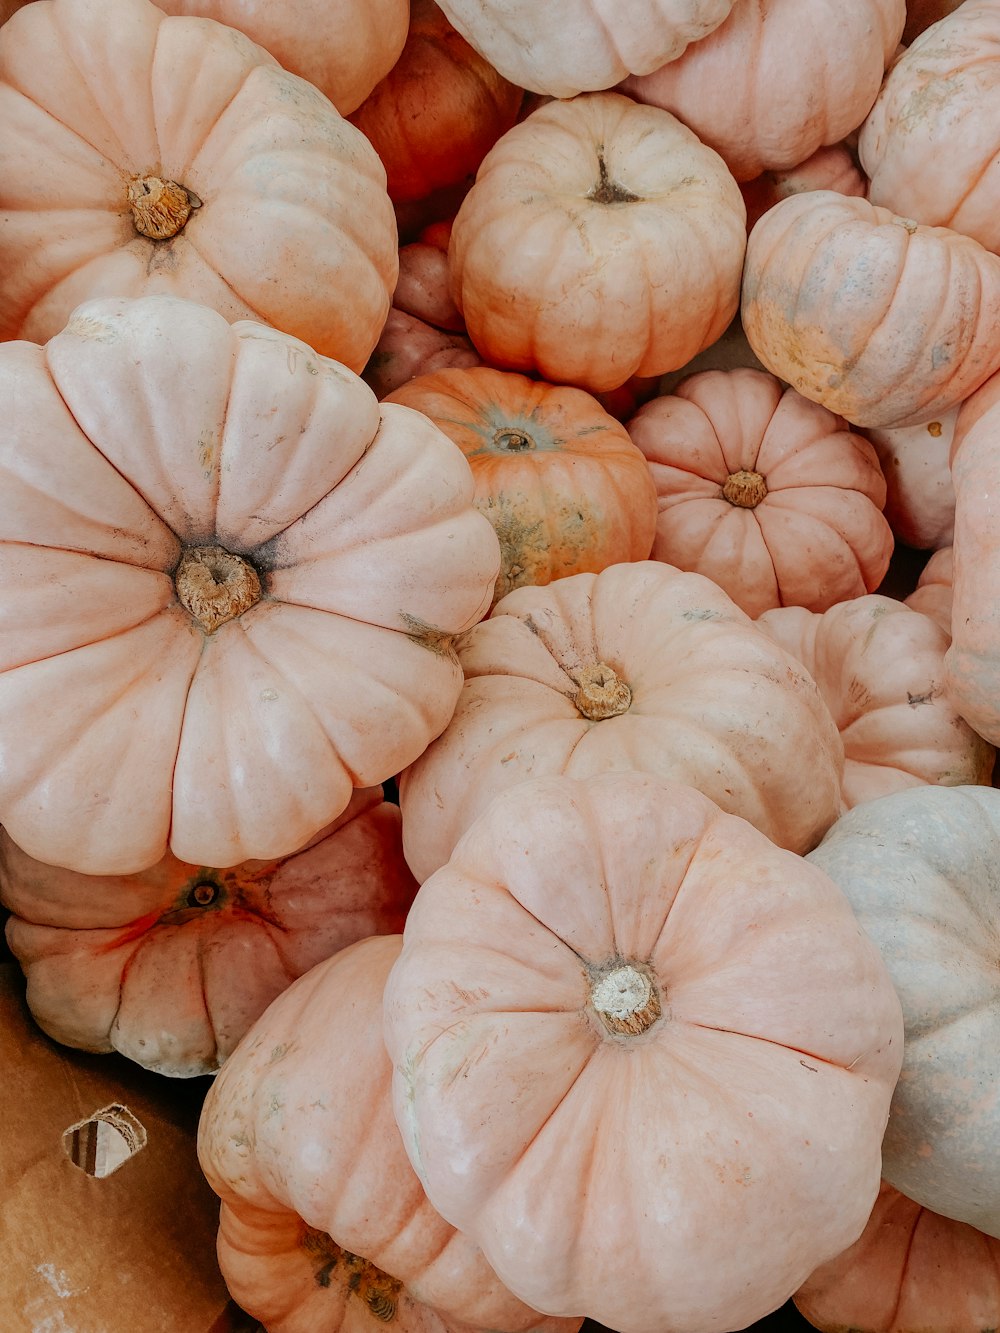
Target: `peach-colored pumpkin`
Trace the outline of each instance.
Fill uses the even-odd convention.
[[[721,335],[737,309],[745,242],[745,207],[739,189],[719,158],[671,115],[614,93],[600,93],[544,104],[502,137],[487,156],[455,219],[449,252],[452,292],[473,342],[487,363],[504,368],[537,372],[546,380],[601,391],[618,387],[633,375],[654,376],[682,365]]]
[[[529,1329],[574,1333],[582,1320],[553,1321],[536,1314],[503,1287],[476,1246],[434,1212],[409,1164],[394,1120],[390,1095],[391,1069],[381,1038],[383,988],[401,943],[399,935],[363,940],[313,968],[272,1004],[223,1067],[206,1098],[199,1133],[199,1157],[210,1183],[222,1200],[218,1258],[233,1297],[273,1333],[369,1333],[388,1322],[402,1333],[439,1333],[476,1328],[521,1333]]]
[[[856,425],[882,427],[911,425],[935,419],[968,396],[1000,366],[1000,259],[971,239],[942,228],[925,227],[860,199],[821,190],[784,199],[759,220],[749,239],[743,284],[742,319],[750,344],[764,365],[807,397],[820,402]]]
[[[868,182],[857,163],[854,154],[846,144],[842,142],[820,148],[802,163],[783,170],[768,171],[742,184],[741,189],[747,208],[747,227],[751,230],[761,216],[782,199],[795,194],[816,190],[831,190],[845,195],[861,197],[867,196]]]
[[[893,66],[858,138],[861,162],[870,179],[871,201],[924,224],[949,227],[974,238],[991,251],[1000,251],[1000,10],[994,0],[969,0],[918,38]]]
[[[756,623],[803,665],[815,680],[840,729],[845,751],[843,795],[847,808],[895,791],[924,784],[951,785],[989,783],[995,752],[958,715],[944,692],[944,656],[951,638],[934,620],[891,598],[874,594],[844,601],[820,615],[795,607],[778,608],[762,615]]]
[[[643,73],[679,56],[690,42],[699,40],[724,20],[735,0],[544,0],[439,0],[451,23],[506,77],[523,88],[564,99],[582,91],[607,89],[631,72]]]
[[[506,80],[451,27],[435,0],[411,0],[410,26],[400,59],[353,114],[352,122],[368,137],[387,170],[389,196],[395,201],[416,200],[473,176],[491,145],[516,122],[524,90]]]
[[[0,337],[44,341],[59,331],[76,305],[93,297],[163,293],[193,299],[216,308],[231,321],[251,318],[272,323],[358,371],[364,365],[385,320],[397,271],[396,229],[382,166],[368,142],[309,83],[284,71],[268,53],[234,30],[205,19],[168,17],[146,0],[55,0],[27,5],[0,33]]]
[[[628,424],[628,432],[647,458],[656,486],[659,509],[653,557],[714,579],[751,618],[774,606],[804,606],[816,612],[875,589],[885,575],[893,549],[893,535],[882,513],[887,488],[873,447],[832,413],[795,392],[764,371],[707,371],[684,380],[672,393],[647,403]]]
[[[582,1310],[621,1333],[710,1333],[742,1328],[781,1304],[816,1266],[859,1235],[878,1191],[881,1139],[902,1052],[900,1007],[878,955],[829,879],[693,790],[644,772],[614,772],[579,781],[557,777],[526,782],[497,799],[417,894],[385,993],[385,1038],[395,1068],[393,1100],[407,1150],[433,1204],[477,1241],[501,1277],[529,1303],[557,1314]]]
[[[206,307],[162,296],[89,302],[44,349],[24,342],[0,345],[0,383],[7,408],[0,458],[0,822],[30,856],[87,873],[132,873],[154,864],[169,848],[179,860],[213,866],[283,856],[301,847],[346,807],[354,787],[375,785],[415,758],[450,718],[462,681],[449,638],[487,612],[499,564],[498,542],[488,522],[473,508],[473,476],[459,452],[427,419],[399,406],[381,408],[361,379],[287,335],[255,322],[229,323]]]
[[[886,66],[896,49],[905,22],[905,0],[739,0],[723,23],[680,56],[651,73],[624,81],[623,89],[638,100],[672,111],[722,156],[738,181],[748,181],[767,170],[793,168],[823,146],[834,144],[863,122],[877,96]]]
[[[846,1252],[817,1269],[793,1297],[798,1311],[822,1333],[918,1333],[922,1330],[945,1330],[949,1333],[977,1333],[1000,1326],[1000,1241],[959,1222],[955,1222],[918,1205],[883,1181],[873,1212],[862,1235]]]
[[[621,424],[608,415],[592,396],[581,390],[547,384],[505,372],[482,367],[420,375],[389,395],[387,399],[424,413],[463,451],[476,481],[476,505],[492,524],[500,541],[501,561],[494,602],[519,586],[548,584],[554,579],[584,572],[597,572],[613,564],[649,557],[656,527],[656,489],[646,461]]]
[[[917,586],[905,599],[906,604],[933,619],[951,637],[953,568],[953,548],[949,546],[934,552],[919,575]]]
[[[275,0],[155,0],[167,14],[206,17],[240,30],[275,56],[285,68],[314,84],[345,116],[356,109],[398,61],[406,40],[409,0],[294,0],[294,4]]]
[[[954,407],[937,419],[913,426],[894,429],[870,429],[867,434],[878,454],[887,485],[885,515],[898,541],[917,549],[938,548],[952,544],[954,529],[955,496],[950,467],[950,455],[958,409]]]
[[[497,604],[491,616],[455,643],[466,680],[451,724],[399,780],[405,856],[420,882],[446,862],[460,836],[497,794],[533,776],[560,774],[578,778],[608,770],[641,769],[699,788],[725,809],[748,819],[776,842],[800,852],[813,847],[840,812],[843,747],[836,725],[812,678],[707,578],[652,561],[614,565],[598,574],[580,574],[540,587],[518,588]],[[809,778],[804,783],[799,760],[809,754]]]
[[[399,932],[416,886],[403,860],[399,810],[382,799],[381,787],[356,791],[345,812],[302,852],[278,861],[252,861],[227,869],[186,864],[169,855],[141,875],[93,877],[51,867],[29,858],[0,830],[0,901],[13,913],[6,925],[7,940],[28,978],[27,1001],[37,1022],[56,1040],[88,1051],[121,1053],[158,1073],[183,1077],[214,1072],[269,1003],[297,977],[338,950],[368,935]]]

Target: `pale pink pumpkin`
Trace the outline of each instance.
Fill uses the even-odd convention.
[[[456,214],[448,255],[452,294],[474,343],[487,365],[539,374],[544,379],[600,392],[621,386],[631,375],[654,376],[681,366],[721,335],[736,312],[745,244],[745,207],[739,189],[719,157],[673,116],[615,93],[597,93],[542,105],[500,139],[482,163],[476,181]]]
[[[991,251],[1000,251],[1000,10],[994,0],[969,0],[920,35],[894,64],[859,136],[859,157],[870,180],[871,201],[928,225],[949,227],[974,238]]]
[[[848,196],[867,197],[868,180],[859,167],[854,154],[846,143],[840,142],[818,149],[802,163],[786,169],[768,171],[742,184],[741,188],[747,207],[747,227],[751,230],[761,216],[782,199],[795,194],[816,190],[831,190]]]
[[[473,1329],[575,1333],[582,1319],[555,1321],[535,1313],[503,1287],[475,1244],[448,1224],[432,1209],[407,1159],[393,1116],[390,1091],[392,1071],[381,1038],[383,988],[402,944],[399,935],[363,940],[315,967],[273,1002],[224,1066],[205,1100],[199,1132],[199,1158],[208,1180],[222,1200],[218,1252],[223,1273],[234,1298],[273,1333],[371,1333],[389,1323],[401,1333],[446,1333]]]
[[[566,98],[582,91],[607,89],[631,72],[644,73],[680,55],[690,42],[699,40],[725,19],[735,0],[546,0],[543,5],[534,0],[441,0],[441,7],[455,28],[510,81],[534,92]]]
[[[894,429],[871,429],[866,433],[878,454],[887,485],[885,516],[899,541],[916,549],[938,548],[950,545],[953,539],[955,499],[950,467],[950,453],[959,407],[954,407],[937,419],[911,426]]]
[[[157,0],[158,7],[170,14],[210,18],[246,33],[254,42],[268,50],[287,69],[314,84],[345,116],[356,109],[398,60],[406,40],[409,10],[408,0],[295,0],[294,4],[277,3],[273,0]]]
[[[403,950],[385,988],[385,1038],[394,1066],[394,1104],[409,1156],[438,1210],[477,1239],[500,1276],[529,1302],[553,1312],[582,1310],[621,1333],[714,1333],[743,1327],[780,1305],[824,1257],[832,1257],[860,1233],[878,1190],[881,1139],[903,1047],[899,1005],[877,953],[829,879],[696,791],[642,772],[613,772],[578,781],[557,777],[526,782],[500,796],[464,836],[447,864],[422,885],[407,920]]]
[[[823,146],[836,143],[863,122],[877,96],[885,69],[896,49],[905,22],[905,0],[758,0],[735,4],[727,18],[712,33],[651,73],[625,80],[622,89],[642,102],[659,106],[675,114],[721,155],[738,181],[748,181],[767,170],[793,168]]]
[[[762,217],[749,238],[743,284],[742,319],[749,342],[764,365],[803,394],[858,425],[880,427],[908,426],[932,420],[964,400],[1000,366],[1000,259],[969,238],[946,229],[922,226],[863,200],[824,190],[787,197]]]
[[[87,873],[131,873],[153,865],[169,848],[179,860],[218,867],[295,852],[345,808],[355,787],[375,785],[415,758],[450,718],[462,681],[449,639],[486,613],[499,566],[499,546],[490,524],[473,508],[473,476],[457,449],[418,412],[379,405],[361,379],[287,335],[251,321],[232,326],[208,308],[166,297],[88,302],[44,349],[24,342],[0,345],[0,383],[8,407],[0,449],[0,822],[30,856]]]
[[[147,0],[57,0],[27,5],[0,32],[0,337],[44,341],[60,330],[76,305],[90,298],[164,293],[205,302],[233,321],[252,318],[276,325],[358,371],[364,365],[385,320],[397,269],[396,230],[383,167],[367,140],[308,82],[283,70],[271,55],[231,28],[204,19],[168,16]]]
[[[296,978],[338,950],[368,935],[400,932],[416,886],[402,856],[399,809],[382,800],[381,787],[356,791],[346,810],[303,851],[276,861],[250,861],[228,869],[185,864],[170,855],[137,876],[87,876],[48,866],[27,856],[0,830],[0,902],[12,912],[6,927],[7,941],[28,978],[27,1001],[38,1024],[57,1041],[92,1052],[117,1051],[162,1074],[185,1077],[214,1072],[270,1002]]]
[[[934,552],[919,575],[917,586],[905,599],[907,605],[933,619],[950,637],[952,617],[953,548],[949,546]]]
[[[648,402],[628,424],[628,432],[647,458],[656,486],[659,510],[653,558],[706,575],[719,585],[752,618],[775,606],[804,606],[815,612],[876,589],[886,573],[893,547],[893,535],[882,513],[887,489],[874,448],[832,413],[795,392],[764,371],[707,371],[687,378],[669,395]]]
[[[797,607],[778,608],[762,615],[756,623],[799,661],[815,680],[839,727],[845,750],[843,795],[846,808],[905,788],[927,784],[955,786],[990,782],[995,751],[959,717],[944,691],[944,656],[951,638],[934,620],[891,598],[873,594],[842,602],[820,615]]]
[[[873,1212],[861,1237],[844,1253],[819,1268],[794,1295],[795,1306],[812,1325],[826,1333],[839,1333],[848,1328],[859,1333],[911,1333],[923,1329],[947,1330],[951,1333],[977,1333],[1000,1326],[1000,1240],[920,1206],[883,1181]]]
[[[651,561],[613,565],[598,574],[579,574],[539,587],[518,588],[498,602],[490,618],[456,641],[465,682],[452,722],[400,779],[405,856],[420,882],[446,862],[459,838],[496,795],[530,777],[560,774],[578,778],[609,770],[641,769],[697,787],[728,811],[742,815],[778,843],[800,852],[814,846],[839,813],[843,747],[836,725],[812,678],[707,578]],[[804,784],[798,759],[809,753],[809,780]]]

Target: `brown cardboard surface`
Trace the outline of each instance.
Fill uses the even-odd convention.
[[[215,1260],[218,1202],[201,1175],[196,1158],[196,1122],[207,1081],[184,1083],[155,1076],[116,1056],[91,1056],[56,1046],[35,1027],[23,1002],[23,981],[16,965],[0,965],[0,1277],[0,1330],[4,1333],[244,1333],[245,1319],[230,1302]],[[73,1163],[66,1147],[86,1166],[119,1167],[101,1180]],[[108,1112],[103,1124],[88,1123],[95,1112],[118,1105],[129,1113]],[[79,1123],[84,1127],[64,1143],[64,1132]],[[113,1127],[117,1118],[125,1125],[123,1139]],[[127,1144],[146,1143],[130,1157]]]

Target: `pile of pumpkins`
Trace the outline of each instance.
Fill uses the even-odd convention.
[[[217,1072],[202,1113],[199,1160],[221,1203],[218,1258],[233,1297],[271,1333],[399,1328],[400,1333],[573,1333],[587,1317],[621,1333],[730,1333],[793,1300],[816,1328],[874,1333],[977,1333],[1000,1326],[1000,796],[991,784],[1000,715],[1000,0],[266,0],[6,0],[0,37],[0,897],[35,1019],[56,1040],[179,1078]],[[903,599],[877,592],[898,549],[924,552],[920,581]]]

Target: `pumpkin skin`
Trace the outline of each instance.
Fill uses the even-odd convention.
[[[795,167],[823,146],[834,144],[862,123],[876,99],[886,66],[895,52],[905,22],[905,0],[759,0],[755,3],[736,3],[724,23],[681,55],[648,75],[626,79],[622,88],[637,100],[670,110],[722,156],[737,180],[747,182],[765,171]]]
[[[793,1297],[799,1312],[815,1327],[827,1333],[838,1333],[847,1328],[863,1333],[917,1333],[931,1329],[947,1329],[949,1333],[977,1333],[1000,1325],[1000,1242],[968,1226],[942,1217],[913,1202],[883,1181],[871,1218],[860,1238],[845,1253],[819,1268]]]
[[[0,830],[0,899],[11,912],[6,937],[28,980],[27,1001],[38,1024],[58,1042],[98,1053],[116,1050],[145,1067],[170,1076],[187,1077],[214,1072],[275,996],[318,962],[363,937],[400,931],[416,886],[403,860],[399,810],[383,800],[380,787],[356,791],[343,814],[301,853],[277,862],[248,862],[228,870],[185,864],[169,855],[141,876],[91,877],[47,866],[27,856]]]
[[[925,784],[954,786],[990,782],[995,753],[958,715],[944,692],[944,656],[950,641],[948,633],[928,617],[888,597],[872,595],[845,601],[818,615],[797,607],[777,608],[761,616],[756,623],[799,661],[815,680],[840,729],[845,751],[843,798],[847,808],[902,789]]]
[[[313,968],[278,997],[239,1045],[214,1082],[202,1110],[198,1146],[202,1169],[222,1201],[218,1253],[226,1283],[241,1306],[266,1324],[269,1333],[334,1333],[338,1328],[374,1330],[389,1321],[402,1330],[432,1333],[473,1326],[518,1333],[537,1327],[551,1333],[573,1333],[582,1321],[547,1321],[504,1289],[476,1246],[435,1213],[409,1164],[395,1123],[391,1101],[391,1068],[381,1040],[383,988],[402,944],[399,935],[362,940]],[[366,1260],[355,1300],[348,1288],[355,1255]],[[397,1307],[392,1317],[384,1298]]]
[[[887,485],[885,515],[899,541],[916,549],[936,549],[952,544],[954,532],[955,494],[951,476],[950,456],[958,410],[957,406],[942,415],[940,419],[905,428],[869,431],[868,435],[878,454]]]
[[[181,861],[221,867],[295,852],[346,808],[354,787],[375,785],[415,758],[449,719],[462,682],[449,637],[486,613],[499,565],[498,541],[474,506],[472,473],[452,444],[423,417],[399,406],[380,407],[363,381],[293,338],[257,323],[230,325],[211,309],[165,297],[92,301],[44,348],[20,342],[0,346],[0,382],[9,408],[0,453],[4,484],[0,491],[0,822],[28,855],[89,874],[129,874],[148,868],[170,849]],[[24,718],[46,718],[25,733]]]
[[[743,284],[742,317],[748,341],[765,366],[804,395],[860,426],[891,427],[919,424],[935,418],[964,400],[1000,366],[1000,260],[969,238],[945,229],[921,226],[862,200],[824,190],[783,199],[758,222],[749,238]]]
[[[992,252],[1000,251],[1000,50],[1000,14],[991,0],[970,0],[916,39],[912,47],[895,62],[859,136],[859,155],[870,180],[871,201],[929,225],[949,227],[975,239]]]
[[[503,78],[448,22],[435,0],[412,0],[409,30],[402,56],[352,116],[353,123],[367,136],[386,168],[390,199],[397,202],[417,200],[472,176],[495,141],[515,123],[524,90]]]
[[[868,179],[861,171],[852,152],[844,142],[819,148],[803,162],[785,170],[768,171],[742,184],[741,188],[747,208],[747,225],[750,230],[765,212],[781,200],[795,194],[818,190],[831,190],[848,196],[867,197]]]
[[[403,404],[427,415],[464,453],[476,481],[476,506],[493,524],[501,546],[501,567],[494,594],[494,603],[518,586],[548,584],[554,579],[584,572],[597,572],[615,563],[644,560],[649,556],[656,527],[656,490],[645,459],[622,425],[609,416],[591,396],[580,390],[546,384],[483,367],[422,375],[390,394],[386,401]]]
[[[478,1240],[497,1273],[531,1304],[554,1313],[581,1310],[621,1333],[706,1333],[743,1327],[781,1304],[826,1253],[830,1258],[862,1230],[878,1189],[880,1140],[899,1063],[902,1033],[898,1003],[874,949],[827,878],[697,792],[641,772],[613,772],[582,779],[540,778],[502,794],[461,840],[448,863],[421,886],[404,928],[404,948],[385,988],[385,1039],[394,1067],[393,1098],[407,1151],[437,1208]],[[599,989],[626,995],[643,980],[649,1003],[601,1022]],[[751,1217],[762,1227],[752,1247],[744,1242]]]
[[[659,508],[653,558],[711,577],[752,618],[773,607],[792,605],[819,611],[877,588],[886,573],[893,548],[893,535],[882,513],[887,489],[874,449],[831,412],[796,393],[765,371],[707,371],[685,379],[673,392],[644,406],[628,424],[629,433],[646,457],[655,482]]]
[[[950,637],[952,618],[953,548],[949,546],[936,551],[930,558],[919,576],[917,586],[905,599],[906,604],[933,619]]]
[[[620,387],[631,375],[655,376],[682,365],[720,336],[736,312],[745,243],[745,206],[737,186],[718,157],[666,111],[641,106],[619,94],[601,93],[543,105],[503,136],[487,156],[455,219],[449,251],[452,296],[484,361],[500,368],[537,372],[543,379],[599,392]]]
[[[442,0],[441,7],[454,27],[504,76],[522,88],[559,98],[569,98],[580,92],[607,89],[630,73],[645,73],[680,55],[690,42],[699,40],[721,23],[733,7],[734,0],[597,0],[549,0],[542,6],[534,0]]]
[[[276,325],[353,369],[361,370],[385,321],[397,272],[396,229],[382,166],[370,145],[311,85],[281,69],[272,56],[232,29],[203,19],[169,17],[146,0],[56,0],[30,4],[2,29],[0,44],[0,338],[43,342],[60,330],[77,304],[91,298],[162,293],[207,303],[232,321],[252,318]],[[176,212],[150,203],[165,182],[179,193]],[[200,203],[171,237],[193,195]],[[163,222],[163,240],[139,233],[137,224],[154,233]]]
[[[948,693],[964,718],[985,738],[996,744],[1000,739],[1000,609],[996,601],[1000,584],[1000,558],[995,521],[997,484],[997,432],[1000,427],[1000,376],[995,376],[965,403],[959,412],[952,444],[951,469],[956,501],[953,552],[952,625],[953,643],[946,659]]]
[[[883,1148],[884,1179],[919,1204],[995,1236],[1000,1236],[1000,1163],[996,1151],[1000,1122],[1000,1093],[995,1074],[995,1055],[1000,1039],[1000,992],[995,965],[1000,941],[1000,792],[989,786],[927,787],[893,794],[858,807],[841,818],[808,860],[825,871],[847,895],[864,930],[880,949],[903,1007],[905,1038],[902,1072],[894,1096]]]
[[[399,779],[405,856],[419,882],[445,863],[459,838],[496,795],[528,778],[562,774],[579,779],[608,770],[644,770],[700,789],[728,811],[742,815],[779,844],[801,852],[815,844],[840,812],[843,747],[836,725],[811,678],[798,663],[749,620],[711,580],[655,562],[637,562],[558,580],[543,588],[518,588],[497,604],[490,618],[455,642],[466,680],[451,724]],[[803,785],[794,756],[810,754],[810,781]]]

